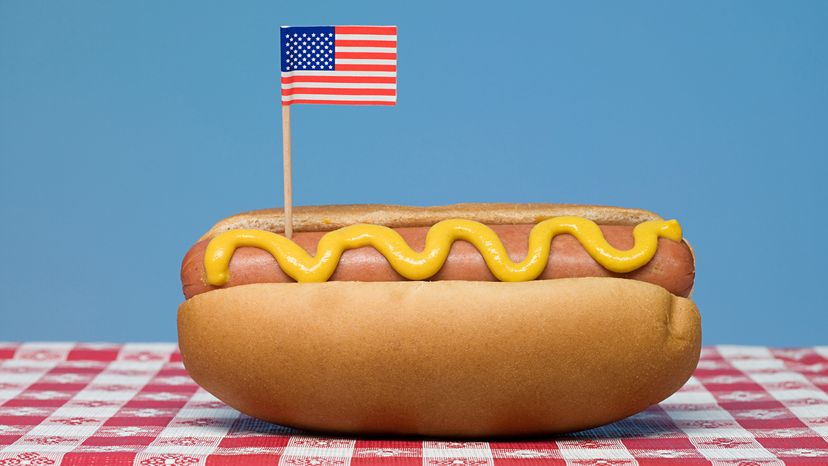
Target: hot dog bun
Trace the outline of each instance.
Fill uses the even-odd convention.
[[[666,398],[686,381],[697,363],[700,349],[700,320],[695,305],[688,299],[676,297],[657,286],[638,281],[610,278],[579,278],[512,283],[451,281],[429,282],[350,282],[257,284],[212,291],[194,297],[181,305],[178,318],[181,353],[190,375],[203,387],[239,411],[271,422],[308,429],[347,433],[407,434],[466,437],[541,434],[580,430],[626,417]]]
[[[320,283],[257,283],[201,290],[179,306],[179,344],[185,366],[200,385],[233,407],[255,417],[295,427],[334,432],[470,437],[545,434],[577,430],[608,423],[635,413],[669,396],[687,380],[698,361],[701,338],[700,317],[693,302],[650,282],[602,276],[598,277],[545,279],[513,283],[481,281],[331,281]],[[544,204],[465,204],[445,207],[335,206],[295,209],[296,231],[324,232],[356,223],[373,223],[401,229],[425,227],[449,218],[463,218],[491,225],[524,225],[559,216],[582,216],[604,226],[628,227],[660,217],[646,211],[609,207]],[[236,215],[216,224],[201,240],[235,229],[257,229],[282,232],[281,211],[271,210]],[[693,273],[693,256],[688,244],[661,239],[685,247]],[[651,273],[680,270],[658,266]]]

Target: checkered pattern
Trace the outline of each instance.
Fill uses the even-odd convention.
[[[396,439],[360,439],[319,436],[261,422],[234,411],[195,385],[184,370],[174,344],[101,344],[33,343],[29,344],[0,344],[0,466],[47,465],[167,466],[200,465],[281,465],[312,466],[377,464],[446,466],[539,464],[612,466],[627,465],[828,465],[828,347],[793,349],[721,346],[705,348],[697,371],[683,389],[661,404],[613,425],[553,438],[497,442]]]

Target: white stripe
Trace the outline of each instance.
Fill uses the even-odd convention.
[[[336,40],[367,40],[390,41],[396,41],[398,36],[394,35],[385,35],[363,34],[342,34],[338,33],[334,35]]]
[[[360,64],[391,65],[396,65],[398,60],[392,59],[345,59],[335,58],[335,64]]]
[[[365,88],[386,89],[396,89],[396,84],[390,83],[350,83],[328,82],[299,82],[295,83],[282,84],[281,89],[306,88],[340,88],[361,89]]]
[[[353,77],[396,77],[396,72],[392,71],[312,71],[303,70],[299,71],[282,72],[280,77],[322,76]]]
[[[282,96],[282,101],[301,100],[331,100],[354,101],[383,101],[392,102],[396,101],[396,96],[380,95],[342,95],[320,94],[296,94],[289,96]]]
[[[396,53],[396,47],[359,47],[341,46],[337,46],[335,50],[337,52],[371,52],[392,53]]]

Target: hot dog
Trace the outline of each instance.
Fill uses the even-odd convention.
[[[577,240],[570,236],[562,235],[552,239],[552,250],[546,267],[538,279],[548,279],[586,277],[610,277],[628,278],[660,285],[676,296],[688,297],[692,288],[694,277],[694,266],[692,254],[686,243],[660,239],[655,257],[645,266],[632,272],[624,274],[610,272],[591,258]],[[256,283],[284,283],[295,281],[283,272],[274,257],[262,249],[246,247],[237,250],[230,263],[229,280],[225,287]],[[376,249],[368,247],[345,251],[330,281],[396,281],[405,280]],[[478,250],[469,243],[455,242],[452,247],[447,260],[439,272],[429,279],[437,280],[496,281]],[[195,244],[184,258],[181,275],[185,298],[218,288],[205,281],[204,256],[209,240],[202,240]],[[489,226],[502,240],[512,260],[517,261],[526,256],[528,246],[526,240],[533,225],[493,225]],[[627,249],[633,246],[632,226],[606,225],[600,227],[608,242],[616,248]],[[417,250],[424,249],[427,227],[408,227],[395,229],[411,247]],[[325,232],[301,232],[294,235],[293,240],[310,254],[316,254],[316,245]]]
[[[232,406],[266,420],[309,429],[345,432],[468,436],[534,434],[568,431],[606,423],[634,413],[666,397],[685,383],[698,359],[701,338],[698,311],[688,298],[694,282],[694,256],[677,223],[640,210],[590,206],[542,204],[471,204],[440,207],[350,206],[296,208],[296,233],[290,241],[283,237],[280,211],[259,211],[235,216],[218,223],[188,251],[180,271],[186,300],[179,309],[180,343],[184,362],[197,382]],[[474,384],[443,387],[431,381],[451,374]]]

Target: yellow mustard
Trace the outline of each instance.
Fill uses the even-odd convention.
[[[312,256],[291,240],[281,235],[266,231],[245,229],[227,231],[216,236],[209,243],[205,253],[205,267],[208,283],[219,287],[228,281],[228,267],[233,254],[238,247],[254,247],[269,251],[287,275],[299,282],[325,282],[334,273],[342,253],[349,249],[371,246],[381,253],[399,274],[410,280],[425,280],[437,273],[446,260],[453,242],[460,240],[469,242],[478,249],[497,280],[509,282],[530,281],[538,277],[546,267],[553,237],[559,234],[572,234],[600,265],[613,272],[623,273],[633,271],[647,264],[656,253],[659,237],[679,241],[682,237],[681,227],[676,220],[654,220],[641,223],[633,229],[634,245],[630,250],[617,250],[607,242],[597,224],[585,218],[569,216],[563,216],[544,220],[536,224],[530,232],[528,253],[525,259],[517,263],[511,261],[503,244],[495,232],[482,223],[460,219],[444,220],[431,227],[427,234],[423,252],[414,251],[397,232],[388,227],[369,224],[356,224],[326,233],[319,241],[316,256]]]

